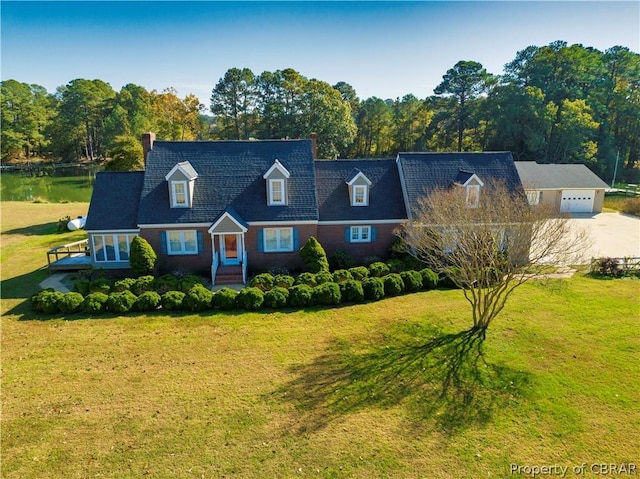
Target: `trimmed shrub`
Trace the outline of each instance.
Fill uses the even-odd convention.
[[[204,283],[203,279],[199,276],[195,275],[186,275],[178,281],[178,289],[184,293],[188,293],[190,289],[197,285],[203,285]]]
[[[355,264],[353,257],[348,253],[344,251],[338,251],[331,253],[328,257],[329,266],[331,270],[336,270],[352,268]]]
[[[145,276],[141,276],[135,280],[131,287],[131,290],[134,294],[139,295],[147,291],[154,291],[155,280],[154,276],[147,275]]]
[[[455,275],[458,269],[454,267],[449,267],[439,272],[439,276],[438,285],[441,287],[449,289],[456,289],[459,287],[455,283],[451,278],[452,275]]]
[[[111,283],[108,279],[104,278],[99,278],[91,282],[90,288],[89,292],[91,293],[98,292],[103,293],[108,295],[111,291]]]
[[[255,287],[259,289],[264,292],[269,290],[273,287],[274,283],[274,277],[269,273],[262,273],[257,275],[250,281],[249,286],[251,287]]]
[[[116,313],[124,313],[129,312],[132,308],[137,298],[136,295],[129,291],[125,291],[123,292],[119,292],[111,293],[108,297],[106,306],[108,311]]]
[[[264,293],[260,289],[253,287],[248,287],[242,289],[238,294],[236,298],[236,303],[240,308],[248,310],[258,310],[262,305],[264,301]]]
[[[340,288],[338,284],[333,282],[329,282],[316,286],[313,290],[313,299],[316,304],[325,305],[335,305],[340,303],[341,299],[341,295]]]
[[[190,289],[183,300],[183,307],[190,311],[199,312],[205,311],[211,309],[213,294],[209,289],[202,285],[196,285]]]
[[[74,291],[78,292],[84,296],[88,295],[90,292],[91,285],[91,281],[87,279],[80,279],[74,283]]]
[[[91,293],[84,298],[82,305],[82,310],[87,313],[92,314],[97,314],[101,313],[106,310],[106,306],[108,299],[108,295],[100,292],[94,292],[96,293]]]
[[[58,302],[58,306],[61,312],[69,314],[72,314],[80,311],[84,298],[80,293],[74,292],[69,292],[64,294],[62,298],[60,298]]]
[[[386,264],[390,273],[399,273],[407,269],[405,263],[400,259],[392,259],[386,262]]]
[[[312,236],[307,241],[300,250],[299,254],[308,271],[312,273],[318,273],[322,271],[329,271],[329,265],[325,251],[316,238]]]
[[[364,301],[364,293],[362,283],[358,281],[351,279],[347,280],[339,283],[340,290],[342,299],[342,302],[349,302],[358,303]]]
[[[289,290],[281,287],[275,286],[269,291],[265,293],[264,298],[264,305],[268,308],[277,309],[286,307],[289,295]]]
[[[162,276],[155,279],[154,286],[154,290],[161,295],[169,291],[179,290],[179,283],[178,278],[171,274],[166,274]]]
[[[382,279],[377,277],[369,277],[371,278],[366,278],[362,281],[362,285],[365,299],[370,300],[376,301],[381,299],[385,296],[384,291],[384,283]]]
[[[149,243],[143,238],[137,236],[133,238],[130,247],[129,262],[132,272],[137,276],[149,275],[153,273],[157,262],[157,255]]]
[[[275,275],[273,283],[274,287],[289,288],[293,285],[295,280],[294,280],[293,276],[280,274],[276,276]]]
[[[181,291],[170,291],[161,295],[161,303],[163,308],[170,311],[178,311],[182,309],[182,304],[184,299],[186,295]]]
[[[354,279],[352,275],[348,270],[343,269],[334,271],[333,276],[333,282],[337,283],[341,283],[341,282]]]
[[[157,292],[153,291],[145,291],[137,298],[134,304],[134,309],[141,312],[152,311],[158,309],[161,303],[161,297]]]
[[[412,270],[408,271],[400,272],[400,276],[403,281],[405,291],[410,292],[415,292],[420,290],[423,285],[422,276],[419,272]]]
[[[288,304],[292,307],[297,308],[301,308],[313,305],[313,289],[309,286],[305,284],[299,284],[289,289],[289,293]]]
[[[130,278],[124,278],[124,279],[116,281],[113,286],[113,291],[116,292],[121,292],[129,290],[130,291],[135,283],[136,283],[136,279]]]
[[[421,274],[422,278],[423,289],[428,290],[435,289],[438,285],[438,274],[432,270],[428,268],[423,269],[418,272]]]
[[[46,289],[32,296],[32,309],[37,312],[48,314],[55,314],[60,312],[60,303],[65,294],[51,289]]]
[[[316,275],[312,273],[306,272],[301,274],[296,278],[294,285],[298,285],[303,284],[311,287],[315,287],[317,285],[316,280]]]
[[[315,282],[316,286],[333,281],[333,275],[327,271],[323,271],[318,273],[315,275]]]
[[[381,262],[375,262],[370,264],[368,268],[371,277],[383,277],[390,273],[389,267],[385,263]]]
[[[404,290],[404,283],[400,275],[396,273],[391,273],[382,278],[384,283],[384,290],[385,296],[397,296],[401,294]]]
[[[238,292],[230,288],[223,287],[214,294],[211,302],[213,307],[222,310],[232,310],[236,308],[236,299]]]
[[[348,271],[350,272],[353,278],[354,279],[360,281],[364,280],[365,278],[369,277],[369,270],[364,266],[359,266],[351,268]]]

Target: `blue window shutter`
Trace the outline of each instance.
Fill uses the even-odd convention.
[[[196,231],[197,235],[197,242],[198,254],[200,254],[204,252],[204,246],[203,235],[202,231]]]
[[[373,226],[371,228],[371,234],[370,232],[371,237],[371,241],[374,242],[377,240],[377,227]]]
[[[351,229],[350,227],[346,227],[345,230],[345,242],[350,243],[351,241]]]
[[[160,232],[161,252],[163,254],[168,254],[167,245],[167,235],[166,231],[162,231]]]
[[[299,233],[297,228],[293,228],[293,250],[296,251],[299,249]]]
[[[260,228],[257,232],[257,244],[258,252],[264,252],[264,231]]]

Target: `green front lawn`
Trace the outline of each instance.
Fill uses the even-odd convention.
[[[637,401],[640,378],[638,323],[640,281],[633,279],[597,280],[581,276],[522,286],[488,332],[482,360],[474,365],[464,361],[452,376],[457,359],[465,359],[458,333],[470,327],[469,311],[460,291],[434,291],[408,295],[363,305],[271,313],[155,314],[122,317],[38,319],[23,303],[44,274],[38,271],[50,246],[79,239],[76,234],[57,235],[48,225],[68,213],[69,205],[2,204],[2,221],[2,478],[131,477],[185,478],[250,477],[425,477],[442,478],[509,477],[510,464],[527,465],[638,462],[640,411]]]

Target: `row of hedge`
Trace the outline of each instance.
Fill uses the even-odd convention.
[[[189,311],[196,312],[239,309],[253,311],[261,309],[302,308],[317,305],[336,305],[342,303],[360,303],[417,291],[433,289],[438,286],[438,274],[428,269],[418,271],[407,271],[400,273],[390,273],[383,276],[366,276],[356,279],[347,271],[328,273],[304,273],[294,280],[257,275],[253,282],[261,286],[250,286],[238,291],[225,287],[214,293],[200,283],[191,286],[187,292],[176,289],[161,293],[152,288],[165,287],[166,278],[158,283],[163,277],[152,281],[146,276],[130,281],[122,280],[113,284],[110,292],[90,289],[107,286],[99,280],[96,285],[82,283],[81,288],[86,289],[85,295],[78,291],[63,293],[51,290],[44,290],[32,297],[32,306],[35,312],[50,314],[70,314],[82,312],[90,315],[108,312],[122,314],[130,311],[147,312],[162,309],[169,311]],[[332,280],[325,281],[327,274]]]

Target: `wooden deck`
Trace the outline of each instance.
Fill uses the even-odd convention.
[[[84,240],[71,243],[53,248],[47,252],[48,269],[52,271],[75,270],[87,269],[91,267],[91,259],[88,244],[88,240]]]

